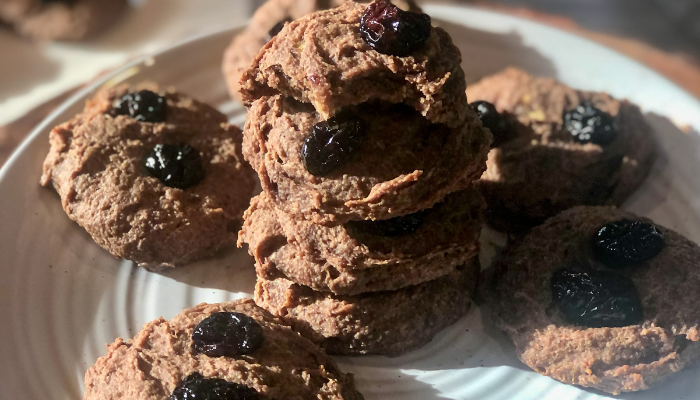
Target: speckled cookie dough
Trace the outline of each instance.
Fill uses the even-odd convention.
[[[251,207],[245,214],[245,223],[240,235],[240,241],[248,244],[249,251],[255,258],[259,274],[263,275],[272,270],[279,270],[296,282],[320,291],[330,291],[336,294],[353,295],[365,292],[394,290],[436,279],[452,272],[478,254],[483,200],[474,189],[448,195],[444,203],[403,220],[378,221],[358,221],[332,227],[327,227],[296,219],[285,213],[274,209],[264,194],[253,199]],[[403,228],[407,224],[413,224],[406,233],[389,231]]]
[[[274,38],[265,45],[241,79],[241,94],[244,102],[249,103],[261,98],[281,93],[313,106],[323,120],[330,118],[345,106],[359,104],[371,100],[381,100],[391,103],[404,103],[414,108],[432,122],[445,124],[451,127],[461,126],[471,115],[463,92],[466,86],[464,74],[460,66],[462,56],[446,32],[439,28],[433,28],[428,40],[418,49],[407,56],[401,57],[379,53],[363,40],[360,34],[360,18],[367,5],[349,1],[337,8],[308,15],[290,23]]]
[[[510,126],[510,134],[494,133],[494,142],[501,143],[490,152],[486,170],[479,184],[487,202],[486,220],[495,229],[508,232],[520,232],[542,223],[546,219],[575,205],[620,205],[645,179],[655,159],[655,145],[651,130],[637,106],[625,101],[618,101],[606,94],[579,91],[547,78],[535,78],[514,67],[467,87],[467,94],[471,102],[482,101],[492,102]],[[577,141],[567,129],[564,118],[566,113],[588,103],[611,116],[617,134],[599,140]]]
[[[274,400],[362,400],[363,396],[355,388],[352,375],[342,373],[331,359],[316,345],[296,333],[249,300],[240,300],[221,304],[203,304],[185,310],[170,321],[160,318],[149,323],[131,340],[118,339],[107,348],[107,354],[99,359],[86,373],[84,400],[150,400],[183,399],[183,397],[169,397],[187,377],[195,372],[208,379],[222,379],[230,383],[242,385],[257,392],[256,398]],[[221,312],[236,312],[253,318],[262,329],[262,345],[250,353],[242,355],[214,357],[194,350],[192,336],[198,324],[208,316]]]
[[[627,249],[625,255],[641,259],[640,255],[647,257],[633,265],[611,263],[608,258],[601,258],[593,243],[602,227],[620,220],[638,221],[642,224],[650,221],[611,207],[574,207],[535,228],[507,252],[503,260],[495,265],[495,282],[490,283],[491,303],[497,324],[514,342],[518,357],[535,371],[566,383],[590,387],[613,393],[646,389],[695,361],[700,355],[699,338],[700,311],[697,306],[700,296],[697,289],[700,285],[700,247],[678,234],[657,224],[653,236],[650,228],[639,233],[628,233],[611,243],[610,251],[617,252]],[[582,280],[561,293],[571,298],[560,300],[555,295],[554,284],[565,269],[579,274],[583,272],[591,276],[591,280]],[[573,308],[577,320],[573,321],[563,304]],[[605,278],[595,283],[594,274],[600,274]],[[580,308],[587,303],[595,306],[586,306],[586,313]],[[592,295],[593,300],[582,301]],[[657,241],[663,236],[662,246]],[[648,253],[653,244],[654,252]]]
[[[56,1],[34,0],[2,0],[0,4],[0,20],[14,27],[16,31],[25,36],[40,40],[80,40],[88,38],[108,28],[122,16],[128,7],[128,0],[68,0]]]
[[[472,113],[473,118],[457,128],[450,128],[442,124],[432,124],[416,111],[403,104],[369,103],[345,109],[365,122],[365,132],[362,145],[350,160],[336,170],[322,176],[313,176],[306,167],[302,155],[302,144],[322,118],[310,105],[277,95],[256,100],[250,108],[246,122],[243,151],[245,157],[259,174],[263,188],[277,207],[293,215],[300,215],[314,223],[337,224],[351,220],[384,219],[416,212],[431,207],[452,192],[467,188],[483,172],[490,139],[488,131],[482,128],[477,116]]]
[[[55,188],[61,198],[63,207],[70,218],[86,229],[96,242],[116,257],[129,259],[150,270],[183,265],[212,255],[216,250],[234,245],[242,222],[242,215],[255,191],[256,183],[255,174],[244,161],[241,152],[241,130],[227,123],[227,118],[212,107],[175,92],[158,91],[157,87],[148,87],[162,96],[159,105],[166,108],[163,122],[143,122],[130,115],[116,115],[116,106],[124,95],[139,92],[126,86],[102,90],[88,102],[83,112],[71,120],[53,129],[50,135],[51,149],[44,163],[41,184]],[[147,159],[160,144],[190,147],[189,156],[200,160],[193,186],[184,188],[170,186],[147,169]]]
[[[397,356],[430,342],[436,334],[465,315],[471,304],[470,297],[476,285],[479,273],[479,262],[475,259],[450,274],[436,280],[394,291],[369,293],[353,296],[339,296],[315,291],[291,281],[278,272],[271,272],[264,276],[259,276],[255,294],[256,303],[292,325],[293,329],[317,343],[330,354],[349,355],[375,354]]]
[[[222,70],[226,79],[231,97],[240,101],[240,82],[242,73],[248,68],[261,49],[281,27],[284,22],[290,22],[312,12],[336,7],[342,4],[345,0],[269,0],[258,8],[250,20],[248,25],[240,34],[236,35],[224,54]],[[393,2],[403,10],[419,11],[419,7],[412,1],[399,1]]]

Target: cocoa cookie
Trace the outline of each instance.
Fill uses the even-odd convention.
[[[241,157],[241,130],[228,124],[226,116],[209,106],[179,93],[160,91],[154,85],[144,90],[118,86],[98,93],[75,118],[53,129],[50,135],[51,149],[44,163],[41,184],[55,188],[69,217],[87,230],[96,242],[116,257],[129,259],[148,269],[179,266],[209,256],[216,250],[235,244],[242,217],[256,188],[255,174]]]
[[[413,213],[431,207],[452,192],[467,188],[483,172],[490,139],[488,131],[482,128],[476,114],[458,127],[450,128],[446,125],[432,123],[408,105],[372,102],[346,107],[343,113],[327,121],[308,103],[301,103],[290,97],[277,95],[258,99],[250,106],[245,127],[243,154],[260,176],[263,188],[277,207],[292,215],[299,216],[319,224],[341,224],[349,220],[382,219]],[[331,139],[339,156],[351,154],[330,171],[323,170],[326,166],[310,149],[318,149],[317,142],[326,143],[325,135],[330,132],[342,132]]]
[[[381,221],[355,221],[332,227],[313,224],[274,209],[263,193],[252,200],[251,207],[245,214],[245,222],[240,234],[240,242],[248,243],[250,252],[256,259],[256,265],[261,276],[270,270],[279,270],[292,280],[319,291],[330,291],[336,294],[354,295],[365,292],[394,290],[432,280],[448,274],[478,254],[483,200],[475,190],[470,189],[447,196],[444,202],[431,209],[407,216]]]
[[[699,335],[700,311],[697,306],[700,296],[697,289],[700,284],[700,248],[677,233],[627,212],[611,207],[574,207],[534,228],[497,263],[491,302],[497,324],[513,340],[518,357],[535,371],[566,383],[596,388],[614,394],[645,389],[687,366],[700,356]]]
[[[99,359],[86,373],[84,400],[134,399],[153,400],[180,400],[202,398],[304,400],[308,399],[339,400],[360,400],[364,398],[355,388],[352,375],[343,374],[323,350],[298,334],[248,299],[218,304],[202,304],[185,310],[170,321],[160,318],[149,323],[131,340],[118,339],[108,347],[108,353]]]
[[[124,14],[128,7],[128,0],[3,0],[0,4],[0,20],[14,27],[17,32],[25,36],[40,40],[82,40],[94,35],[108,28]]]
[[[515,68],[511,68],[468,87],[467,94],[493,132],[495,145],[488,158],[487,169],[478,184],[487,201],[486,219],[495,229],[508,232],[524,231],[571,207],[579,205],[620,205],[645,179],[655,159],[655,146],[651,130],[637,106],[625,101],[619,101],[604,93],[585,92],[573,89],[551,79],[533,77]],[[485,101],[494,105],[493,109],[478,101]]]
[[[248,68],[263,46],[281,30],[285,23],[290,22],[312,12],[340,6],[345,0],[268,0],[255,12],[246,28],[235,37],[225,52],[222,66],[222,70],[227,82],[231,97],[237,100],[241,100],[240,91],[240,81],[242,73]],[[418,6],[412,1],[396,1],[395,4],[404,10],[419,11]]]
[[[395,291],[360,294],[356,296],[341,296],[313,291],[309,288],[292,282],[279,272],[270,271],[265,275],[259,274],[255,294],[255,302],[290,324],[294,329],[318,344],[330,354],[349,355],[374,354],[397,356],[428,343],[439,332],[466,314],[470,306],[470,296],[475,287],[479,273],[478,260],[474,259],[450,274],[429,282]]]
[[[380,100],[390,103],[405,103],[417,110],[431,122],[445,124],[451,127],[462,126],[472,115],[466,104],[464,74],[460,66],[462,56],[446,32],[439,28],[430,28],[429,21],[416,36],[427,34],[423,42],[398,56],[379,52],[363,39],[361,19],[368,5],[348,1],[339,7],[307,15],[286,25],[278,35],[264,45],[262,50],[243,74],[241,81],[241,98],[248,104],[258,99],[280,93],[313,106],[323,121],[330,118],[345,106],[360,104],[372,100]]]

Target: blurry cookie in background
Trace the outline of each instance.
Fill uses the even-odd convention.
[[[231,97],[240,101],[239,87],[239,81],[242,73],[249,65],[264,45],[281,30],[286,22],[290,22],[312,12],[336,7],[342,4],[345,0],[268,0],[255,12],[246,28],[234,38],[224,55],[222,70],[226,80]],[[413,0],[396,0],[395,4],[402,9],[416,12],[420,10]],[[365,3],[369,1],[357,1]]]
[[[468,99],[479,114],[483,124],[492,130],[494,140],[487,164],[487,169],[478,184],[487,202],[486,220],[494,229],[509,233],[522,232],[571,207],[581,205],[620,205],[631,195],[647,176],[655,159],[655,146],[651,129],[637,106],[625,100],[617,100],[605,93],[586,92],[573,89],[550,78],[536,78],[516,68],[511,68],[467,86]]]
[[[128,0],[1,0],[0,5],[0,21],[12,26],[19,34],[38,40],[80,40],[88,38],[108,28],[125,13],[128,7]]]

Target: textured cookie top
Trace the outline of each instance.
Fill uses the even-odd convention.
[[[381,100],[392,103],[405,103],[421,113],[432,122],[456,126],[462,123],[469,110],[466,105],[464,74],[460,66],[462,56],[445,31],[434,27],[428,41],[409,56],[399,57],[379,53],[370,47],[360,36],[360,19],[367,5],[349,1],[337,8],[308,15],[287,25],[276,37],[266,44],[241,79],[241,95],[244,102],[250,103],[262,97],[279,93],[313,105],[323,120],[330,118],[345,106],[359,104],[371,100]]]
[[[84,400],[132,399],[137,400],[166,400],[178,384],[195,371],[206,378],[216,378],[245,385],[257,391],[261,398],[282,400],[333,399],[359,400],[363,398],[354,387],[352,376],[343,374],[331,359],[317,346],[300,336],[248,299],[220,304],[203,304],[185,310],[170,321],[160,318],[149,323],[131,340],[118,339],[108,347],[108,354],[100,358],[86,373]],[[203,319],[216,312],[238,312],[253,318],[262,327],[263,339],[261,347],[249,354],[232,357],[212,357],[193,351],[191,336],[195,328]]]
[[[624,219],[639,220],[635,215],[609,207],[576,207],[548,220],[545,224],[534,229],[506,254],[503,260],[495,265],[497,280],[493,288],[493,306],[497,321],[515,343],[517,353],[524,362],[537,371],[565,382],[592,387],[614,393],[643,389],[684,366],[700,355],[698,347],[700,318],[698,287],[700,283],[700,248],[677,233],[657,225],[658,230],[664,234],[665,244],[660,253],[641,264],[620,269],[607,268],[593,255],[592,242],[594,237],[605,224]],[[572,267],[588,271],[607,271],[630,278],[637,290],[643,314],[642,323],[621,327],[588,328],[567,323],[558,304],[553,301],[552,278],[555,270]]]
[[[577,91],[550,78],[535,78],[518,69],[511,68],[468,87],[467,92],[470,101],[487,101],[494,104],[511,128],[511,137],[490,152],[485,173],[480,182],[489,206],[486,219],[496,228],[508,231],[525,229],[541,223],[547,218],[576,205],[619,205],[634,191],[647,175],[655,157],[655,147],[651,131],[638,108],[626,101],[618,101],[603,93]],[[612,143],[603,144],[577,142],[565,126],[564,115],[584,103],[589,103],[612,116],[618,132]],[[494,134],[494,142],[499,142],[498,134]]]
[[[444,202],[429,210],[397,220],[383,221],[360,221],[332,227],[327,227],[296,219],[274,208],[264,194],[252,199],[251,208],[246,212],[244,225],[239,236],[239,243],[247,243],[258,264],[258,273],[263,275],[273,269],[280,270],[293,280],[320,291],[329,291],[339,294],[355,294],[373,291],[393,290],[431,280],[450,273],[478,253],[483,200],[475,190],[467,190],[449,195]]]
[[[246,123],[243,150],[244,155],[260,176],[263,187],[277,207],[290,214],[323,224],[339,224],[349,220],[384,219],[412,213],[431,207],[450,193],[468,187],[484,170],[490,135],[481,125],[476,115],[456,128],[431,123],[416,111],[404,104],[369,103],[345,109],[364,122],[364,137],[361,145],[347,162],[335,170],[323,176],[315,176],[309,173],[302,156],[302,147],[306,138],[312,134],[315,125],[324,119],[309,105],[277,95],[256,100],[250,107]]]
[[[345,0],[268,0],[256,10],[245,29],[233,39],[225,53],[222,68],[232,98],[241,100],[240,89],[241,76],[271,37],[271,30],[278,24],[295,20],[315,11],[323,10],[341,5]],[[399,0],[395,2],[400,8],[417,12],[421,11],[412,0],[406,1]]]
[[[115,102],[130,90],[127,86],[100,91],[86,106],[83,112],[70,121],[53,129],[50,135],[51,149],[44,163],[41,184],[53,186],[61,197],[63,207],[69,217],[84,227],[97,243],[116,256],[132,260],[150,269],[181,265],[206,256],[221,247],[235,243],[242,216],[255,189],[255,175],[241,158],[241,130],[226,123],[226,117],[213,108],[181,94],[160,92],[168,104],[165,122],[141,122],[127,115],[112,116]],[[199,183],[186,189],[167,186],[147,171],[144,161],[157,144],[184,144],[192,146],[201,157],[204,176]]]
[[[20,34],[41,40],[80,40],[93,35],[112,25],[128,8],[128,0],[76,0],[71,2],[59,1],[24,0],[2,0],[0,4],[0,20],[12,25]]]

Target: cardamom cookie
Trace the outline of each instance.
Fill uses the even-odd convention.
[[[2,0],[0,4],[0,20],[14,27],[16,31],[25,36],[40,40],[81,40],[92,36],[106,29],[122,16],[128,7],[128,0]]]
[[[615,394],[645,389],[689,365],[700,356],[700,311],[697,306],[700,296],[697,289],[700,285],[700,247],[679,234],[633,214],[610,207],[575,207],[548,220],[541,226],[534,228],[506,253],[503,259],[495,265],[495,281],[490,283],[491,303],[497,325],[514,341],[517,356],[535,371],[565,383],[594,388]]]
[[[317,225],[296,218],[274,208],[263,193],[252,200],[250,209],[245,213],[245,222],[240,234],[240,243],[247,243],[251,254],[256,258],[256,266],[261,276],[272,270],[279,270],[293,281],[319,291],[329,291],[336,294],[351,295],[367,292],[394,290],[432,280],[451,273],[478,254],[483,198],[473,189],[448,195],[444,202],[416,214],[380,221],[355,221],[332,227]]]
[[[471,304],[470,297],[476,285],[480,269],[478,259],[475,258],[448,275],[428,282],[394,291],[367,293],[354,296],[342,296],[319,292],[293,282],[279,272],[269,271],[266,275],[259,274],[255,292],[256,303],[291,325],[293,329],[317,343],[330,354],[350,355],[373,354],[398,356],[430,342],[437,333],[454,323],[467,313]]]
[[[231,97],[237,100],[241,100],[240,91],[240,82],[242,73],[248,68],[263,46],[282,29],[285,23],[290,22],[312,12],[340,6],[345,0],[268,0],[258,8],[251,18],[247,27],[235,37],[225,52],[222,66],[222,70],[228,86]],[[404,1],[400,0],[395,2],[402,9],[416,12],[421,9],[411,0]]]
[[[203,304],[187,309],[169,321],[160,318],[148,323],[132,340],[118,339],[108,347],[108,353],[99,359],[86,373],[84,400],[114,400],[127,398],[134,400],[181,400],[205,398],[290,400],[360,400],[364,398],[355,388],[352,375],[342,373],[324,351],[254,304],[251,299],[218,304]]]
[[[142,90],[119,86],[98,93],[75,118],[53,129],[50,135],[51,149],[44,163],[41,185],[53,187],[61,197],[63,207],[70,218],[86,229],[96,242],[116,257],[127,258],[150,270],[183,265],[211,255],[214,251],[235,244],[243,215],[256,188],[255,174],[243,160],[241,152],[241,130],[228,124],[226,116],[209,106],[179,93],[159,91],[156,87]]]
[[[604,93],[578,91],[549,78],[535,78],[515,68],[509,69],[469,86],[466,94],[494,135],[494,147],[488,156],[487,169],[478,184],[487,202],[486,220],[496,229],[507,232],[524,231],[571,207],[579,205],[619,205],[632,194],[647,176],[655,159],[655,145],[651,129],[645,120],[638,107],[626,101],[619,101]]]

